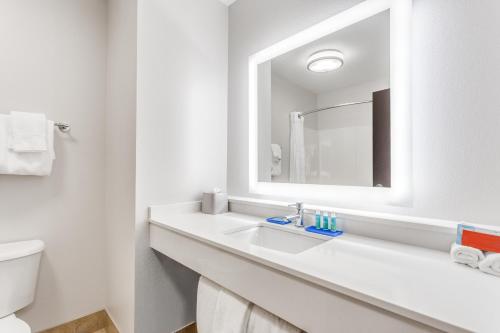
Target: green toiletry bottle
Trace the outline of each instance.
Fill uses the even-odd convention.
[[[325,230],[329,230],[329,219],[328,214],[329,213],[325,212],[323,214],[323,222],[322,229]]]
[[[337,231],[337,220],[336,215],[334,212],[331,216],[330,221],[330,230],[333,231]]]
[[[316,210],[315,215],[315,228],[317,229],[321,229],[321,212],[318,210]]]

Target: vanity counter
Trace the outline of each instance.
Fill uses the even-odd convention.
[[[167,230],[191,239],[244,258],[249,261],[317,286],[339,293],[441,330],[451,331],[498,332],[500,328],[496,319],[500,314],[500,278],[488,275],[481,272],[452,262],[448,253],[391,242],[346,234],[330,240],[298,254],[289,254],[264,248],[239,241],[225,234],[231,230],[247,226],[257,226],[263,222],[263,218],[234,213],[228,213],[220,215],[208,215],[197,212],[174,213],[164,214],[160,213],[151,215],[151,247],[161,252],[165,252],[154,234],[155,230]],[[282,228],[296,228],[289,225]]]

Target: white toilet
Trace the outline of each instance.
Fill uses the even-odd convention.
[[[44,243],[38,240],[0,244],[0,333],[31,333],[31,329],[27,323],[17,318],[14,313],[32,303],[34,299],[41,255],[44,248]]]

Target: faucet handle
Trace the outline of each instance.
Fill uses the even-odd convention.
[[[298,210],[303,210],[304,204],[303,202],[297,202],[293,204],[289,204],[288,207],[293,207],[297,209]]]
[[[287,206],[296,208],[297,209],[296,221],[295,226],[300,228],[304,227],[304,212],[305,214],[304,203],[302,202],[297,202],[294,204],[290,204]]]

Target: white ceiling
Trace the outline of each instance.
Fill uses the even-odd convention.
[[[390,65],[390,29],[389,10],[381,13],[348,27],[271,60],[272,64],[272,72],[314,93],[319,93],[356,85],[364,82],[382,79],[389,81]],[[344,65],[340,69],[327,73],[314,73],[306,70],[306,61],[312,53],[325,48],[337,49],[344,53]]]
[[[218,0],[227,6],[229,6],[233,3],[237,1],[238,0]]]

